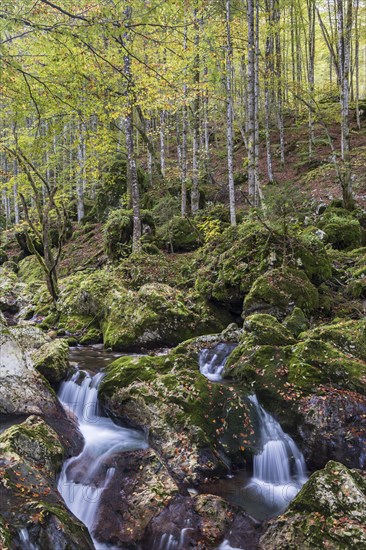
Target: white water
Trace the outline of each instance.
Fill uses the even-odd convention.
[[[302,454],[291,437],[283,431],[280,425],[259,403],[256,396],[252,395],[249,399],[253,405],[258,418],[260,439],[259,452],[254,455],[253,466],[253,477],[245,489],[246,496],[260,504],[265,503],[270,512],[278,514],[285,510],[288,505],[298,492],[307,479],[306,465]]]
[[[202,350],[199,356],[199,364],[200,372],[208,379],[216,382],[222,380],[222,374],[227,360],[230,354],[236,346],[236,344],[225,343],[221,343],[212,348]]]
[[[98,387],[103,377],[102,372],[92,377],[84,371],[77,371],[70,380],[62,383],[58,395],[61,403],[74,414],[79,424],[79,428],[85,440],[82,452],[77,456],[65,461],[59,480],[58,489],[66,504],[73,514],[85,524],[92,535],[101,495],[112,479],[114,474],[114,468],[108,465],[108,460],[113,454],[125,451],[147,448],[148,444],[143,433],[136,430],[129,429],[118,426],[110,418],[102,417],[98,401]],[[95,548],[104,548],[104,546],[94,541]]]

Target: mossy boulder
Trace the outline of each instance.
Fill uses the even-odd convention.
[[[57,434],[40,418],[36,416],[30,416],[25,422],[12,426],[0,435],[0,448],[1,454],[16,454],[20,456],[29,464],[33,467],[40,466],[44,469],[44,473],[52,477],[60,470],[64,456],[64,452]]]
[[[57,339],[45,344],[33,354],[32,358],[36,369],[54,386],[66,378],[69,367],[68,357],[69,349],[68,343],[64,340]]]
[[[250,418],[248,406],[234,388],[211,383],[199,373],[197,357],[194,352],[187,356],[182,345],[166,356],[134,357],[122,357],[110,365],[100,387],[100,395],[105,406],[110,413],[131,423],[149,430],[150,443],[165,460],[172,475],[179,482],[197,483],[208,475],[225,470],[222,460],[222,452],[235,463],[240,464],[251,455],[250,451],[254,434]]]
[[[229,322],[229,317],[219,312],[195,297],[184,296],[182,292],[167,285],[159,284],[148,284],[142,286],[137,293],[128,291],[111,294],[108,303],[104,319],[101,324],[105,346],[113,349],[124,350],[161,345],[174,345],[191,337],[196,334],[209,333],[222,329]]]
[[[313,284],[317,285],[331,277],[332,273],[332,268],[323,244],[317,236],[300,234],[284,236],[281,232],[267,228],[256,220],[247,219],[234,230],[230,228],[206,244],[197,254],[197,265],[198,273],[196,281],[196,289],[206,297],[240,311],[242,307],[242,301],[251,288],[256,279],[270,269],[276,269],[283,265],[284,255],[288,265],[304,272]]]
[[[20,530],[27,533],[29,547],[52,548],[67,548],[74,550],[81,548],[90,549],[94,547],[86,528],[68,512],[56,488],[56,477],[63,461],[64,451],[56,433],[40,418],[31,415],[24,423],[13,426],[0,435],[1,468],[0,487],[1,492],[0,507],[0,516],[3,520],[0,530],[6,525],[6,540],[11,542],[10,548],[22,548],[23,544],[19,537]]]
[[[366,479],[356,471],[348,469],[340,463],[331,461],[326,465],[325,469],[314,473],[295,498],[286,513],[271,522],[265,534],[260,540],[260,548],[264,550],[295,550],[299,549],[310,550],[327,548],[342,549],[366,547]]]
[[[110,259],[115,260],[128,256],[132,250],[133,220],[133,214],[132,210],[119,209],[117,210],[112,210],[109,215],[106,222],[103,227],[104,246],[107,254]],[[142,210],[140,214],[141,218],[141,226],[142,234],[146,236],[152,236],[155,232],[155,225],[151,212]]]
[[[45,273],[35,255],[31,255],[26,257],[18,263],[18,275],[21,281],[28,284],[41,283],[45,278]]]
[[[253,315],[246,317],[244,321],[244,331],[240,341],[244,346],[249,348],[259,345],[268,345],[281,346],[293,344],[295,340],[290,331],[273,316],[266,314],[253,314]]]
[[[158,233],[158,237],[169,251],[174,252],[188,252],[197,249],[202,243],[202,236],[194,220],[192,220],[186,217],[175,216],[163,226]]]
[[[352,213],[342,208],[336,208],[327,208],[318,222],[318,227],[324,231],[326,235],[326,241],[331,244],[335,248],[340,250],[347,249],[353,249],[361,246],[361,226],[359,221],[354,217]]]
[[[286,317],[282,325],[296,338],[300,335],[299,334],[307,330],[309,326],[309,322],[303,311],[299,307],[295,307],[291,313],[291,314]]]
[[[243,314],[247,315],[251,313],[258,312],[268,313],[282,319],[296,307],[298,307],[308,314],[314,313],[318,307],[319,303],[319,298],[317,289],[310,281],[304,272],[290,268],[270,270],[256,280],[250,290],[244,301],[244,307]]]
[[[5,327],[0,327],[0,344],[1,348],[0,359],[0,413],[7,414],[30,414],[49,415],[56,418],[59,410],[60,406],[55,395],[41,375],[34,368],[28,353],[23,350],[9,330]]]
[[[366,361],[366,320],[336,319],[330,324],[322,324],[300,335],[301,338],[305,338],[318,339],[324,342],[330,343],[338,348],[345,354],[350,354],[363,361]]]

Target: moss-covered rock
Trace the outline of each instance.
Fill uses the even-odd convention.
[[[336,319],[330,324],[322,324],[300,335],[301,338],[305,338],[318,339],[330,343],[340,349],[343,353],[352,355],[366,362],[366,320],[352,320]]]
[[[56,433],[40,418],[31,416],[22,424],[13,426],[0,435],[1,468],[0,485],[1,494],[0,505],[0,515],[3,519],[0,531],[4,539],[11,542],[10,548],[23,547],[18,535],[22,529],[27,536],[29,545],[36,545],[42,548],[67,548],[74,550],[81,548],[90,549],[94,547],[85,527],[68,512],[56,488],[56,478],[62,463],[64,451]],[[5,535],[3,529],[4,525],[6,528]]]
[[[166,248],[172,252],[187,252],[195,250],[199,247],[203,240],[202,236],[194,220],[187,218],[183,218],[180,216],[175,216],[163,226],[158,233],[158,238],[165,244]]]
[[[68,358],[69,346],[65,340],[54,340],[45,344],[33,354],[33,359],[35,368],[53,385],[57,385],[61,381],[66,378],[69,366]]]
[[[75,337],[79,340],[90,335],[92,330],[95,336],[99,335],[98,328],[103,334],[103,340],[106,347],[122,350],[129,350],[162,345],[174,345],[197,334],[211,333],[222,329],[232,320],[230,316],[210,304],[205,303],[199,296],[182,292],[165,284],[153,283],[143,285],[136,291],[128,289],[120,276],[121,269],[107,271],[103,269],[93,273],[73,276],[65,281],[58,306],[60,317],[58,326],[60,333]]]
[[[260,541],[260,548],[264,550],[295,550],[299,549],[310,550],[327,548],[342,549],[366,547],[366,482],[362,475],[336,462],[329,462],[324,470],[314,473],[303,487],[294,500],[286,513],[273,521]]]
[[[341,208],[327,208],[316,225],[325,232],[327,242],[331,244],[334,248],[342,250],[356,248],[361,245],[361,227],[359,221],[354,217],[352,213]]]
[[[248,458],[253,434],[248,408],[235,388],[213,384],[199,373],[197,355],[199,350],[193,351],[194,343],[190,342],[191,353],[187,355],[184,346],[180,346],[167,356],[149,357],[122,357],[110,365],[100,387],[100,395],[107,409],[113,414],[128,421],[136,426],[148,428],[151,444],[165,460],[172,475],[179,482],[196,483],[205,476],[223,469],[221,458],[223,452],[235,463],[242,464],[244,459]]]
[[[266,314],[253,314],[253,315],[246,317],[244,321],[244,331],[241,339],[241,343],[248,348],[260,345],[268,345],[281,346],[293,344],[295,341],[290,331],[273,316]]]
[[[270,269],[282,266],[285,258],[287,265],[304,271],[311,281],[317,285],[331,277],[332,269],[323,244],[320,239],[312,235],[296,235],[284,237],[281,232],[268,230],[265,226],[254,220],[246,220],[234,230],[230,227],[214,240],[207,243],[199,252],[197,256],[198,275],[196,282],[196,289],[206,297],[234,308],[240,311],[242,306],[242,301],[256,279]]]
[[[22,282],[29,284],[38,283],[45,279],[45,273],[35,255],[31,255],[26,257],[18,263],[18,275]]]
[[[133,218],[133,214],[132,210],[119,209],[111,211],[103,228],[103,233],[105,249],[107,254],[110,259],[115,260],[128,256],[132,250]],[[149,237],[155,233],[155,224],[150,212],[142,210],[141,215],[142,234]]]
[[[309,314],[314,312],[317,308],[319,304],[319,300],[318,291],[308,278],[304,272],[290,268],[272,270],[259,277],[254,283],[244,301],[244,307],[243,314],[247,315],[254,312],[264,312],[269,313],[279,318],[283,318],[292,311],[295,306],[301,308],[305,312]]]
[[[299,307],[295,307],[290,315],[286,317],[282,325],[296,338],[300,335],[299,334],[307,330],[309,326],[309,322],[304,313]]]

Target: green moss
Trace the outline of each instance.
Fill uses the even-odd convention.
[[[244,332],[241,341],[248,348],[258,345],[267,345],[282,346],[294,343],[295,341],[291,333],[273,316],[265,314],[254,314],[245,318],[244,325]]]
[[[321,217],[317,225],[326,233],[327,242],[331,244],[334,248],[342,250],[356,248],[361,245],[361,227],[359,221],[354,217],[352,213],[341,208],[327,208],[325,212]]]
[[[295,307],[291,314],[285,318],[283,324],[290,332],[296,339],[301,332],[305,331],[308,327],[309,323],[303,311],[299,307]]]
[[[351,548],[366,548],[366,483],[362,476],[355,471],[349,470],[341,464],[330,461],[324,469],[313,474],[292,502],[284,515],[274,520],[261,540],[261,547],[271,550],[284,550],[302,548],[306,550],[329,548],[344,550]]]
[[[0,547],[4,550],[11,550],[11,548],[13,548],[12,540],[12,536],[8,526],[4,518],[0,515]]]
[[[103,228],[103,234],[105,250],[109,258],[113,260],[117,260],[127,256],[131,253],[132,249],[133,219],[133,214],[132,210],[118,209],[111,211]],[[155,233],[155,224],[150,212],[142,210],[141,213],[141,219],[142,227],[145,228],[145,232],[149,227],[149,231],[147,234],[151,236]]]
[[[18,275],[21,280],[26,283],[29,284],[39,283],[43,281],[45,277],[45,273],[35,255],[31,255],[26,257],[18,263]]]
[[[318,339],[333,344],[345,354],[350,354],[366,362],[366,320],[350,320],[336,319],[333,323],[321,325],[301,335],[301,338],[305,338]]]
[[[289,268],[268,271],[265,275],[261,276],[256,280],[244,301],[244,315],[256,311],[265,311],[272,314],[277,317],[282,318],[296,306],[302,309],[307,313],[313,313],[317,308],[319,304],[319,298],[317,289],[311,283],[304,272]]]
[[[172,452],[169,447],[172,437],[170,431],[185,434],[184,441],[189,433],[188,445],[201,449],[210,448],[215,454],[220,449],[241,460],[249,448],[252,434],[247,406],[236,391],[232,388],[211,383],[199,373],[197,359],[192,356],[182,355],[183,348],[179,347],[167,356],[153,357],[122,357],[108,367],[106,376],[100,386],[100,396],[109,410],[118,416],[127,418],[135,424],[149,428],[149,433],[154,445],[163,448],[163,454]]]
[[[16,454],[33,466],[42,466],[46,468],[50,475],[55,475],[60,470],[64,455],[63,449],[56,433],[44,421],[37,417],[31,416],[23,423],[12,426],[0,435],[0,448],[3,454]]]
[[[65,378],[69,367],[68,357],[69,347],[65,340],[56,340],[45,344],[33,354],[33,359],[35,368],[53,385],[58,383]]]
[[[331,265],[323,244],[316,236],[299,234],[283,236],[279,230],[269,231],[256,220],[247,219],[234,230],[230,227],[214,240],[206,244],[197,254],[198,275],[196,281],[196,288],[201,294],[210,299],[241,309],[242,301],[256,279],[269,269],[282,266],[285,259],[287,265],[303,270],[312,282],[317,285],[331,277],[332,271]]]
[[[202,236],[194,220],[187,218],[183,218],[180,216],[175,216],[161,227],[158,233],[158,237],[171,252],[188,252],[197,249],[202,242]]]

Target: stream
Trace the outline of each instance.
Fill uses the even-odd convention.
[[[73,375],[61,384],[58,394],[60,402],[76,419],[84,439],[84,447],[80,454],[65,461],[59,478],[58,489],[70,511],[86,525],[92,537],[96,550],[103,550],[111,547],[100,543],[93,538],[93,530],[98,513],[100,496],[114,478],[113,456],[122,452],[148,448],[147,435],[142,431],[119,426],[103,414],[98,402],[98,387],[104,375],[101,369],[120,355],[106,352],[97,347],[71,349],[70,359],[77,367]],[[283,512],[307,479],[306,466],[302,455],[292,438],[282,430],[280,425],[259,403],[255,395],[251,395],[246,398],[259,431],[260,442],[253,460],[253,472],[242,471],[232,476],[205,485],[205,493],[216,494],[241,507],[250,515],[258,520],[267,519]],[[199,361],[199,371],[211,381],[220,383],[226,360],[236,345],[221,343],[213,348],[201,350]],[[152,550],[173,550],[183,548],[184,535],[188,527],[182,530],[181,540],[177,541],[167,532]],[[230,537],[219,546],[219,550],[228,550],[232,549]]]
[[[252,408],[252,412],[259,430],[259,443],[257,451],[253,458],[253,472],[242,471],[217,482],[206,485],[205,492],[212,492],[241,507],[250,515],[256,519],[263,521],[280,514],[285,510],[307,480],[307,471],[304,458],[293,439],[283,431],[279,423],[259,403],[257,398],[254,394],[247,397]],[[210,349],[202,350],[199,360],[200,372],[210,380],[218,383],[223,382],[222,375],[226,361],[236,345],[221,343]],[[219,550],[231,549],[229,541],[224,541]]]
[[[83,370],[78,369],[69,380],[63,382],[59,388],[58,397],[63,406],[71,412],[77,419],[80,431],[84,438],[84,447],[80,454],[65,461],[59,478],[58,489],[67,506],[74,515],[85,524],[93,538],[93,529],[98,510],[100,498],[103,491],[113,479],[114,469],[110,464],[110,459],[119,452],[148,448],[148,444],[144,432],[119,426],[109,418],[103,415],[98,402],[98,387],[104,375],[100,372],[96,374]],[[101,351],[102,366],[116,358],[116,354],[109,354],[104,357]],[[108,547],[93,540],[96,550],[101,550]],[[86,352],[86,359],[84,364],[80,355],[79,362],[86,366],[90,361],[90,355]],[[76,359],[73,353],[70,359]]]

